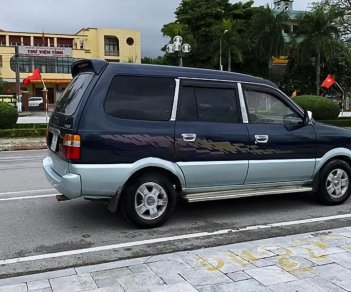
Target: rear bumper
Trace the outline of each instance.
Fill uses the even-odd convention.
[[[57,173],[53,170],[53,162],[50,157],[46,157],[43,161],[43,167],[47,180],[52,184],[55,189],[69,198],[73,199],[81,196],[81,190],[82,188],[81,183],[81,179],[80,175],[76,174],[69,173],[62,176]]]

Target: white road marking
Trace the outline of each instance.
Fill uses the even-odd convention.
[[[4,265],[33,261],[76,255],[117,249],[150,244],[154,244],[173,241],[204,237],[209,237],[217,235],[221,235],[240,232],[244,231],[266,229],[277,227],[296,225],[317,222],[328,221],[332,220],[339,219],[351,218],[351,214],[345,214],[341,215],[337,215],[325,217],[319,217],[315,218],[284,222],[260,225],[249,226],[247,227],[235,229],[228,229],[220,230],[212,232],[205,232],[189,234],[167,237],[159,238],[123,243],[79,249],[60,252],[50,253],[38,255],[23,257],[7,259],[0,260],[0,265]]]
[[[7,201],[22,200],[29,199],[42,198],[53,197],[59,194],[48,194],[46,195],[42,195],[26,196],[18,197],[4,198],[0,198],[0,201]]]
[[[16,161],[21,160],[19,161],[30,160],[43,159],[46,157],[44,156],[19,156],[9,157],[11,156],[7,157],[6,156],[4,157],[0,157],[0,161],[8,161],[6,160],[12,161]]]
[[[51,191],[55,191],[55,189],[53,188],[47,188],[49,189],[44,189],[28,190],[18,191],[2,192],[1,191],[0,196],[2,195],[6,195],[23,194],[30,193],[34,192],[32,193],[44,192]]]

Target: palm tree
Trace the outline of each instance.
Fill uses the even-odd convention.
[[[224,42],[224,46],[223,46],[228,52],[228,71],[231,71],[232,56],[235,58],[233,59],[239,62],[242,62],[243,58],[242,53],[240,46],[240,37],[236,29],[235,28],[235,24],[233,20],[227,19],[223,19],[222,21],[221,28],[221,32],[226,32],[226,33],[222,35]]]
[[[284,38],[284,30],[289,29],[288,20],[289,22],[289,17],[286,12],[282,12],[278,13],[266,6],[267,7],[263,8],[254,15],[252,19],[251,28],[252,40],[254,40],[254,45],[257,46],[256,51],[258,55],[258,58],[266,60],[269,70],[271,69],[272,63],[272,56],[277,56],[284,52],[285,48],[286,42]]]
[[[320,85],[321,55],[328,56],[328,53],[332,52],[335,44],[338,39],[339,30],[336,24],[336,17],[332,10],[328,10],[319,4],[311,13],[304,14],[299,18],[298,31],[296,35],[302,39],[298,46],[299,53],[301,61],[307,61],[313,58],[315,59],[316,79],[316,94],[319,95],[320,89]]]

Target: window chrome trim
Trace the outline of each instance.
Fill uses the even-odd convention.
[[[241,83],[237,82],[238,90],[240,105],[241,111],[243,123],[247,124],[249,123],[248,116],[247,112],[246,105],[244,97]]]
[[[176,119],[177,110],[178,106],[179,93],[180,83],[180,79],[175,79],[176,84],[175,89],[173,104],[171,117],[170,120],[171,121],[175,121]]]

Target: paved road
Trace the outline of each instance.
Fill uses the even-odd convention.
[[[18,152],[0,152],[0,278],[28,273],[115,260],[225,244],[282,235],[307,232],[351,225],[350,201],[343,205],[331,207],[322,206],[315,203],[310,193],[273,196],[191,204],[180,204],[175,214],[165,226],[151,230],[139,230],[128,224],[117,214],[110,214],[103,202],[92,202],[78,199],[59,203],[55,199],[55,190],[47,183],[41,168],[41,161],[47,151],[20,151]]]

